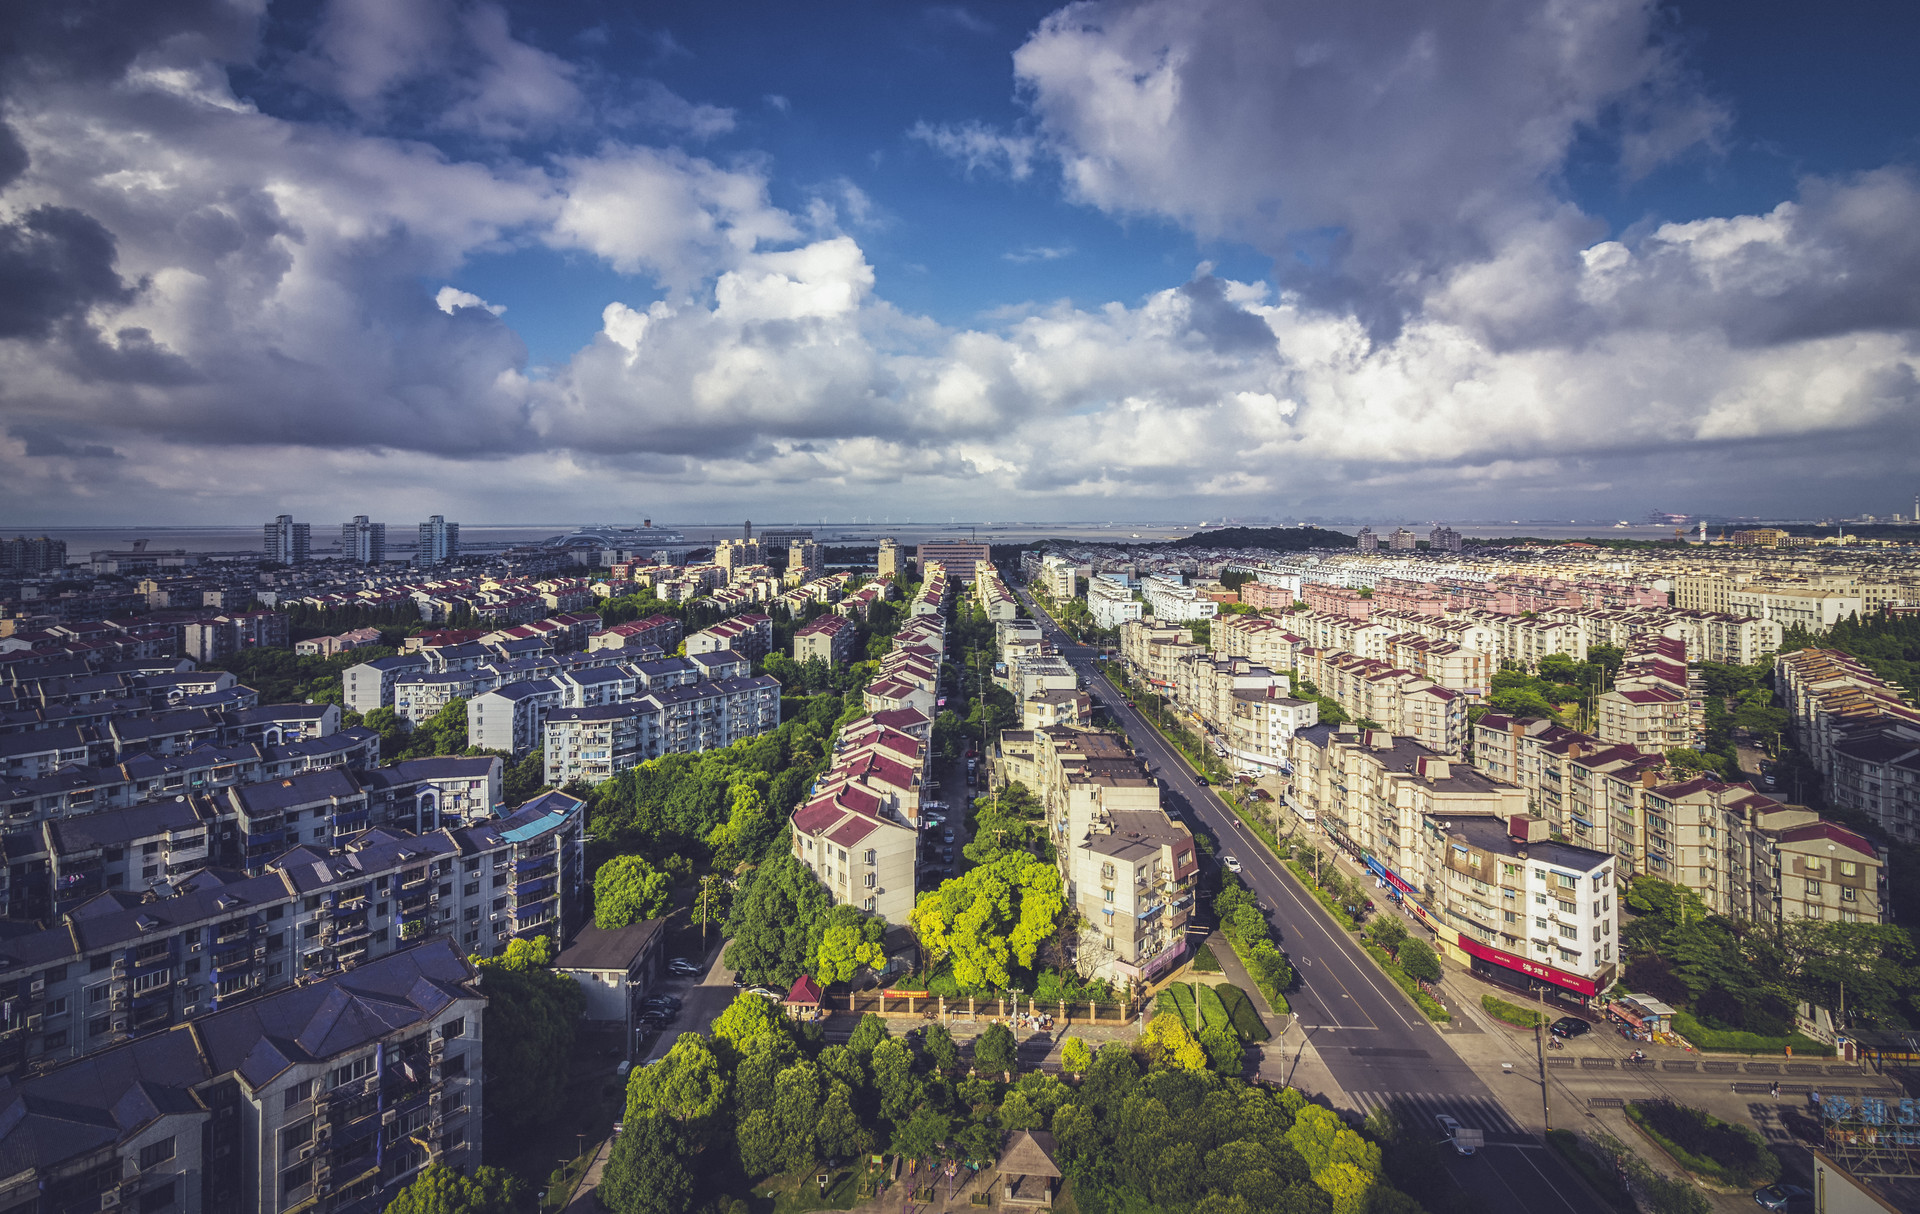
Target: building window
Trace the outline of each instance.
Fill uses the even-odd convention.
[[[1857,900],[1857,892],[1854,888],[1848,887],[1841,887],[1841,900],[1847,902],[1852,902]]]
[[[1840,862],[1840,872],[1842,876],[1856,876],[1859,868],[1855,862],[1843,862]]]
[[[440,1034],[443,1039],[452,1039],[464,1036],[464,1017],[459,1017],[443,1023]]]
[[[171,1136],[141,1148],[139,1155],[139,1168],[144,1171],[173,1158],[175,1154],[175,1138]]]
[[[1812,879],[1805,880],[1806,894],[1809,897],[1819,897],[1823,895],[1823,887],[1820,881]]]

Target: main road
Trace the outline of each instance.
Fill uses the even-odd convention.
[[[1235,813],[1197,779],[1187,764],[1097,668],[1094,649],[1073,642],[1021,589],[1020,594],[1050,643],[1076,670],[1093,698],[1123,729],[1166,791],[1167,808],[1193,828],[1211,834],[1222,852],[1240,859],[1241,878],[1273,913],[1284,950],[1300,976],[1296,990],[1287,993],[1297,1024],[1278,1042],[1291,1056],[1303,1033],[1348,1098],[1362,1109],[1396,1105],[1416,1118],[1415,1130],[1434,1127],[1434,1114],[1449,1113],[1463,1125],[1484,1130],[1489,1146],[1473,1159],[1450,1158],[1449,1170],[1468,1197],[1495,1209],[1527,1210],[1532,1214],[1603,1214],[1603,1209],[1531,1135],[1516,1123],[1482,1079],[1308,894],[1303,892]],[[1509,1075],[1505,1080],[1538,1097],[1532,1081]]]

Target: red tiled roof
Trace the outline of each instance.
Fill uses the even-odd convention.
[[[1834,823],[1825,820],[1788,829],[1779,835],[1781,842],[1796,842],[1811,839],[1824,838],[1844,845],[1859,853],[1870,857],[1877,854],[1873,844],[1861,836]]]

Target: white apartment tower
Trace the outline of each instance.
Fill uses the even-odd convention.
[[[347,560],[360,564],[379,564],[385,561],[385,524],[370,522],[367,516],[361,514],[341,527],[342,554]]]
[[[306,563],[310,550],[310,524],[294,522],[291,515],[282,514],[263,526],[263,551],[264,559],[286,565]]]
[[[436,515],[419,525],[418,563],[424,565],[445,563],[457,559],[459,552],[459,523],[448,523],[443,516]]]

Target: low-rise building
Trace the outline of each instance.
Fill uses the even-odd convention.
[[[1094,576],[1089,582],[1087,597],[1089,611],[1097,627],[1104,630],[1117,629],[1126,621],[1142,619],[1145,604],[1135,599],[1131,591],[1124,583],[1105,576]]]
[[[1219,604],[1192,587],[1182,584],[1176,575],[1153,575],[1142,579],[1142,593],[1156,621],[1179,623],[1212,619],[1219,613]]]
[[[793,659],[798,662],[818,660],[830,666],[844,665],[854,659],[858,630],[855,624],[847,618],[831,614],[821,616],[803,626],[795,633]]]
[[[688,656],[732,649],[750,661],[766,658],[772,652],[773,632],[771,617],[760,613],[747,613],[722,621],[687,637],[686,652]]]

